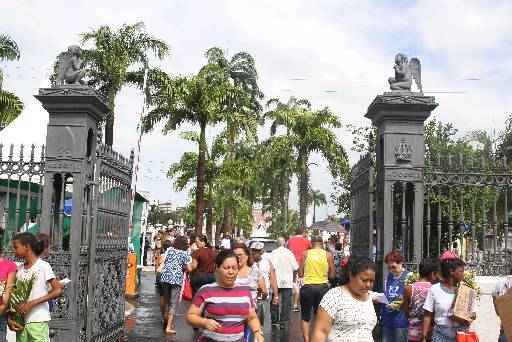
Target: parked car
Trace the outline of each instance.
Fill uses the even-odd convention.
[[[246,245],[250,248],[251,248],[251,244],[257,241],[262,242],[264,245],[264,250],[266,253],[270,253],[279,246],[277,246],[277,241],[273,239],[256,237],[253,237],[246,241]]]

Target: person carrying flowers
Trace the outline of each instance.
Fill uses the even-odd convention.
[[[434,285],[429,289],[425,303],[423,307],[424,311],[423,327],[422,331],[423,335],[422,341],[429,341],[431,337],[432,342],[455,342],[456,338],[457,332],[464,332],[468,331],[470,323],[462,322],[454,317],[453,306],[456,296],[458,286],[462,281],[468,285],[473,285],[465,281],[465,273],[464,271],[465,263],[452,252],[448,251],[440,257],[441,263],[440,267],[441,271],[441,282]],[[430,337],[430,328],[433,322],[434,328]],[[476,320],[476,315],[472,318]]]
[[[27,232],[16,234],[13,240],[13,249],[16,257],[24,259],[24,263],[18,267],[18,271],[16,275],[16,286],[11,296],[11,305],[14,312],[11,312],[8,321],[9,329],[16,331],[16,342],[49,342],[49,322],[51,318],[48,301],[58,298],[62,293],[63,287],[56,278],[50,264],[37,257],[43,252],[44,246],[43,241],[38,241],[34,235]],[[21,323],[19,318],[20,314],[23,318]],[[27,299],[23,301],[22,297]]]

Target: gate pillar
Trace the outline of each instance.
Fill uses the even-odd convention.
[[[67,287],[63,296],[52,314],[51,329],[56,333],[51,341],[84,341],[85,335],[87,309],[89,239],[92,225],[92,191],[98,129],[98,123],[109,110],[102,97],[92,88],[79,85],[64,85],[51,88],[40,89],[39,94],[35,96],[49,113],[49,122],[47,127],[46,150],[46,160],[40,231],[50,236],[50,251],[49,260],[58,278],[67,277],[72,281]]]
[[[377,243],[377,255],[381,262],[384,255],[394,248],[400,248],[405,255],[408,262],[419,262],[423,254],[423,199],[424,195],[423,178],[423,170],[425,165],[424,122],[430,115],[432,110],[438,106],[433,96],[424,96],[423,93],[406,91],[392,91],[377,96],[370,105],[365,116],[377,127],[376,161],[377,175],[376,216],[376,228],[382,232],[376,235],[381,238]]]

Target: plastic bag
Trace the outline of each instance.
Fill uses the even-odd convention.
[[[185,273],[183,282],[182,289],[181,299],[187,301],[191,301],[193,297],[192,294],[192,288],[189,275],[187,274],[189,273]]]
[[[456,341],[457,342],[479,342],[479,338],[476,332],[472,331],[470,332],[457,332]]]

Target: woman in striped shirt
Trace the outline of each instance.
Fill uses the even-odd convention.
[[[255,342],[264,342],[260,324],[255,311],[255,304],[249,287],[235,285],[238,272],[238,260],[231,250],[223,250],[216,256],[216,283],[205,285],[196,293],[187,315],[187,321],[194,327],[203,329],[202,333],[198,340],[200,342],[242,342],[246,324],[251,329],[255,336]]]

